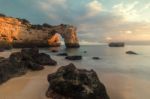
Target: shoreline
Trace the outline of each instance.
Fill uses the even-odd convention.
[[[77,61],[69,61],[64,59],[64,57],[50,55],[50,56],[58,62],[57,66],[46,66],[44,70],[38,71],[30,71],[26,73],[26,74],[19,77],[16,77],[9,80],[1,85],[0,86],[0,99],[50,99],[45,96],[45,94],[47,90],[49,85],[47,79],[47,75],[54,72],[61,66],[67,65],[67,64],[71,63],[71,62],[75,64],[77,68],[83,68],[88,69],[88,70],[92,68],[92,64],[90,68],[89,67],[88,65],[86,68],[86,64],[81,63]],[[137,76],[135,76],[111,71],[111,72],[102,71],[96,70],[97,69],[93,67],[93,69],[97,71],[95,72],[97,73],[100,80],[105,86],[109,96],[110,96],[110,99],[147,99],[147,97],[150,97],[149,91],[150,85],[149,80],[147,80],[143,78],[137,78]],[[12,52],[2,52],[4,53],[0,55],[2,56],[2,55],[6,57]]]

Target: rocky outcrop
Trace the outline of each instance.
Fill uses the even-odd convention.
[[[109,47],[124,47],[126,45],[122,42],[111,42],[110,44],[109,42]]]
[[[64,38],[64,40],[66,47],[70,48],[71,47],[79,47],[79,44],[76,32],[76,27],[70,25],[66,25],[62,24],[57,26],[52,26],[48,24],[44,23],[43,25],[33,25],[28,21],[25,19],[14,18],[5,16],[6,15],[0,15],[0,41],[6,41],[10,43],[15,47],[34,47],[32,46],[41,47],[56,46],[60,46],[60,44],[58,42],[60,41],[59,37],[60,39],[59,35],[56,35],[52,32],[55,31],[59,34]]]
[[[56,72],[57,73],[49,74],[48,77],[48,81],[50,84],[50,85],[46,93],[46,96],[53,99],[109,99],[109,96],[108,96],[104,85],[100,82],[96,73],[94,70],[88,70],[90,71],[83,69],[78,69],[73,65],[75,64],[68,64],[70,65],[60,67]]]
[[[137,55],[139,55],[135,52],[131,51],[127,51],[126,54]]]
[[[60,53],[58,54],[56,55],[58,56],[68,56],[68,53]]]
[[[73,55],[75,56],[66,56],[65,58],[69,60],[82,60],[82,56],[78,55]]]
[[[39,53],[39,50],[36,48],[32,48],[30,49],[22,49],[21,52],[15,52],[10,55],[8,59],[6,59],[2,57],[0,57],[0,84],[1,84],[13,77],[19,76],[24,74],[26,73],[28,69],[36,71],[34,70],[40,70],[44,69],[44,65],[56,65],[57,63],[56,61],[50,58],[50,56],[44,53]]]
[[[98,57],[92,57],[93,60],[100,60],[102,58]]]

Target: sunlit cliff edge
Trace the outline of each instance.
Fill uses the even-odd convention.
[[[35,25],[31,24],[28,20],[24,19],[9,17],[2,14],[0,14],[0,42],[4,42],[5,41],[11,44],[15,47],[31,47],[35,46],[40,47],[57,46],[59,46],[59,38],[57,34],[60,34],[64,40],[65,45],[70,48],[71,47],[79,47],[79,44],[76,31],[77,30],[75,26],[68,25],[62,24],[55,26],[50,25],[46,23],[45,23],[42,25]],[[54,30],[57,33],[53,33]]]

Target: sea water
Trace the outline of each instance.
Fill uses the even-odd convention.
[[[73,61],[77,66],[79,68],[81,68],[92,69],[96,71],[100,79],[104,84],[106,87],[111,99],[150,99],[150,46],[146,45],[127,45],[124,47],[109,47],[106,45],[84,45],[86,46],[82,46],[78,49],[65,49],[65,47],[63,47],[59,50],[62,52],[66,52],[70,55],[81,55],[83,56],[83,60],[79,61]],[[126,51],[133,51],[137,53],[139,55],[132,55],[126,54]],[[92,57],[99,57],[102,59],[98,60],[93,60]],[[52,55],[56,55],[56,53],[51,53]],[[73,62],[72,61],[68,61],[71,62]]]
[[[64,65],[68,65],[66,63],[73,63],[79,68],[89,69],[93,69],[97,73],[100,80],[105,86],[108,93],[111,99],[150,99],[150,76],[149,78],[150,72],[150,46],[138,45],[127,45],[124,47],[109,47],[106,45],[86,45],[76,49],[67,49],[63,46],[57,49],[60,51],[56,53],[51,52],[50,50],[54,48],[43,48],[39,51],[44,52],[48,54],[59,63],[60,66],[63,61],[66,64],[62,64]],[[59,56],[56,55],[59,53],[63,53],[61,52],[65,52],[71,55],[82,55],[84,59],[77,61],[70,61],[65,59],[65,57]],[[4,56],[8,57],[11,53],[15,51],[19,51],[21,49],[14,49],[10,51],[9,50],[4,52],[0,53],[0,56]],[[130,51],[130,50],[135,52],[139,54],[137,55],[132,55],[126,54],[126,51]],[[93,60],[92,57],[100,57],[100,60]]]

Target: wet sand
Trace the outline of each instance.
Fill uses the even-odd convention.
[[[46,98],[45,94],[49,85],[47,81],[47,75],[56,71],[59,67],[70,63],[71,62],[66,60],[62,57],[53,56],[52,58],[54,59],[58,62],[58,66],[49,67],[51,66],[46,66],[44,70],[40,71],[30,72],[30,70],[27,74],[20,77],[13,78],[8,81],[0,86],[0,99],[49,99],[47,98]],[[149,80],[144,79],[135,77],[133,76],[123,74],[112,72],[100,72],[96,70],[101,82],[103,82],[106,87],[108,93],[111,99],[149,99],[150,95],[150,84]],[[82,68],[85,66],[81,66],[82,64],[75,62],[74,62],[77,67],[80,68],[80,67]]]
[[[48,99],[45,97],[45,93],[49,85],[47,81],[47,76],[50,72],[51,73],[56,70],[57,67],[46,67],[45,70],[41,71],[29,72],[27,74],[20,77],[13,78],[8,81],[5,83],[1,85],[0,86],[0,99]]]

